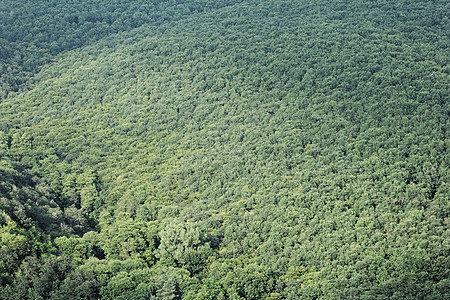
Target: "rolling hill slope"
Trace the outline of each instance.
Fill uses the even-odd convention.
[[[48,224],[35,221],[36,238],[24,235],[20,215],[2,207],[2,297],[58,299],[229,299],[390,299],[444,298],[449,296],[449,141],[448,4],[444,1],[296,1],[267,0],[227,2],[212,9],[186,11],[198,1],[174,1],[153,11],[160,16],[173,5],[176,17],[142,22],[55,52],[22,88],[8,93],[0,104],[1,158],[7,173],[15,168],[36,177],[35,182],[44,181],[51,208],[42,210]],[[7,181],[1,195],[3,203],[11,202],[14,184]],[[14,268],[6,267],[10,257],[14,257]],[[139,1],[130,1],[130,8],[139,7]],[[28,179],[29,190],[39,189]],[[45,44],[29,41],[45,50]]]

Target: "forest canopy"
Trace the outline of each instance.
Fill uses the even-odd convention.
[[[449,134],[449,17],[449,1],[389,0],[361,1],[256,0],[84,1],[32,1],[2,0],[0,10],[0,299],[450,299],[449,188],[450,177]]]

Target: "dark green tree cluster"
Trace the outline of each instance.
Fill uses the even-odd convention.
[[[155,1],[139,0],[123,1],[119,0],[83,1],[62,2],[57,0],[51,0],[43,2],[6,0],[0,4],[0,100],[5,97],[9,92],[23,89],[30,78],[46,63],[50,63],[55,55],[93,43],[114,33],[130,31],[143,25],[157,27],[169,22],[179,21],[205,11],[212,11],[238,3],[243,0],[234,0],[214,1],[208,0],[186,1]]]
[[[8,0],[1,3],[0,74],[2,89],[0,108],[0,299],[445,299],[450,297],[449,190],[450,174],[449,135],[450,119],[448,2],[443,0],[349,1],[264,0],[260,1],[48,1],[36,3]],[[18,9],[26,4],[31,10]]]

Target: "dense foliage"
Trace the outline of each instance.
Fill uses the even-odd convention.
[[[57,0],[35,1],[24,2],[7,0],[0,3],[0,83],[1,88],[0,99],[5,96],[11,91],[17,91],[43,64],[51,62],[53,55],[87,45],[114,33],[127,31],[143,25],[160,25],[170,21],[177,21],[204,11],[212,11],[241,1],[243,0],[229,0],[217,1],[207,0],[185,1],[178,0],[164,1],[135,0],[131,1],[112,0],[88,1],[76,1],[62,2]]]
[[[224,1],[195,0],[151,1],[29,1],[5,0],[0,3],[0,213],[0,299],[442,299],[450,297],[449,188],[450,175],[449,136],[449,2],[441,0],[319,1],[296,0]]]

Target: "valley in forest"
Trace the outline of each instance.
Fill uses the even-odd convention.
[[[449,215],[450,211],[449,98],[450,3],[446,1],[391,0],[220,0],[138,0],[30,1],[6,0],[0,1],[0,299],[439,299],[450,299],[450,256]]]

